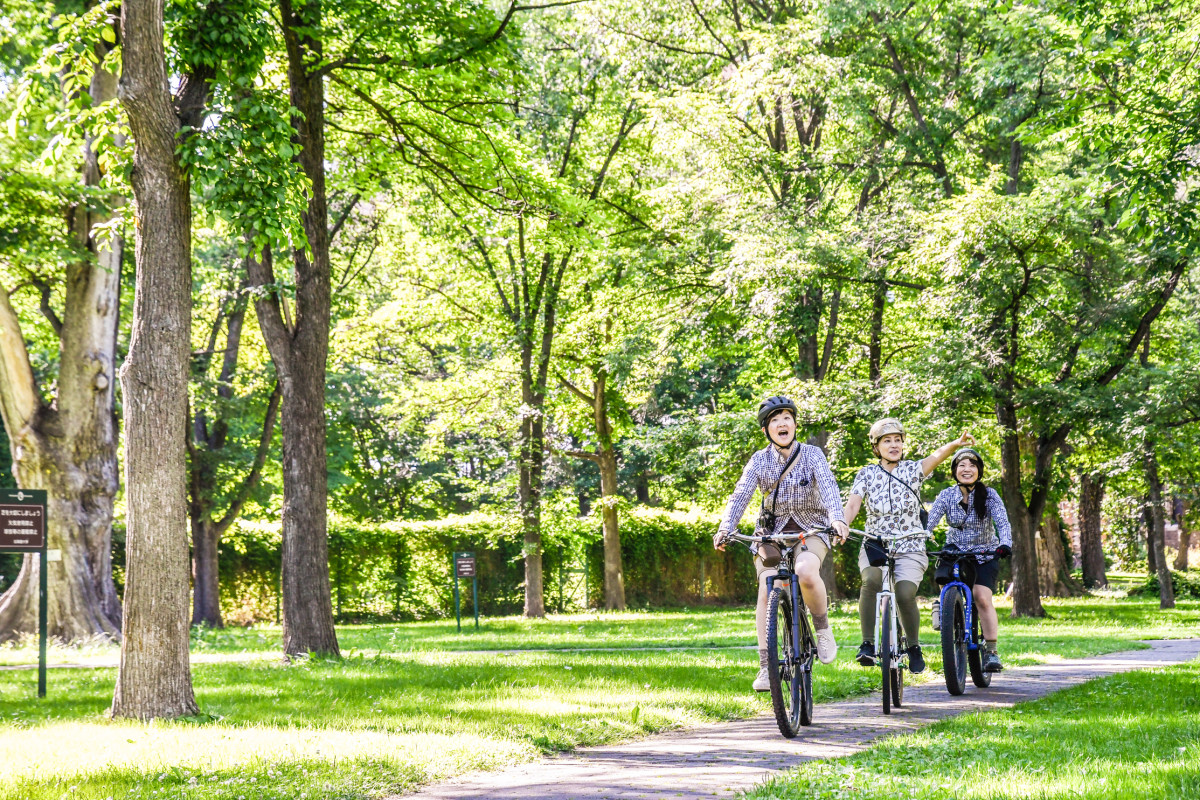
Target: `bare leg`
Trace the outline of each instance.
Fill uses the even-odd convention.
[[[824,583],[820,576],[820,569],[821,561],[816,555],[810,552],[800,552],[796,558],[795,569],[799,582],[802,596],[807,607],[814,620],[827,618],[828,610],[827,595]]]
[[[993,599],[993,592],[985,586],[975,584],[973,591],[974,601],[985,641],[996,641],[998,637],[998,625],[997,614]]]
[[[767,647],[766,640],[766,630],[768,595],[768,591],[762,580],[760,579],[757,605],[756,610],[756,627],[758,643],[758,649],[763,652]]]

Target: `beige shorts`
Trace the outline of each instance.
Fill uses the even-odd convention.
[[[797,551],[800,552],[808,552],[816,555],[819,561],[823,561],[828,552],[828,547],[823,540],[815,536],[809,536],[806,540],[807,551]],[[760,579],[764,573],[777,571],[777,567],[766,567],[756,554],[754,560],[757,575]]]
[[[910,552],[897,554],[896,559],[896,582],[907,581],[920,585],[929,562],[927,552]],[[865,549],[860,548],[858,560],[858,565],[860,572],[870,568]],[[883,567],[884,579],[886,583],[887,567]]]

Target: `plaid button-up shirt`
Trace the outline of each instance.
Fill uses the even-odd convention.
[[[833,520],[844,521],[840,493],[835,479],[823,452],[819,448],[805,444],[795,443],[801,449],[795,465],[779,486],[774,509],[776,516],[775,528],[771,531],[760,531],[756,525],[756,535],[780,533],[791,518],[803,532],[828,527]],[[719,530],[723,533],[735,531],[756,489],[764,493],[781,475],[790,453],[782,454],[774,445],[769,445],[753,455],[745,467],[730,499]],[[818,534],[826,545],[830,544],[828,535]],[[771,496],[765,496],[766,506],[771,508]]]
[[[1012,547],[1011,528],[1003,502],[995,490],[987,486],[987,515],[982,521],[974,510],[974,494],[977,489],[972,489],[964,501],[958,485],[949,487],[938,494],[930,511],[927,529],[932,533],[944,515],[949,527],[945,544],[966,551],[987,551],[977,556],[977,562],[982,563],[990,559],[995,549],[1002,545]]]

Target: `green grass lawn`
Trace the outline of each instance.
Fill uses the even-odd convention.
[[[853,757],[805,765],[745,795],[753,800],[947,798],[955,800],[1117,798],[1200,798],[1200,662],[1188,664],[1103,678],[1012,709],[967,714],[885,742]]]
[[[270,628],[198,632],[192,651],[219,663],[196,663],[192,669],[198,703],[213,722],[142,724],[106,721],[102,715],[111,700],[115,670],[105,668],[51,670],[48,699],[35,700],[36,675],[29,671],[0,671],[0,797],[4,799],[164,797],[263,800],[267,798],[373,798],[473,769],[493,768],[576,746],[610,742],[678,727],[756,715],[770,702],[748,689],[757,665],[750,608],[697,611],[570,615],[536,622],[512,618],[485,620],[483,631],[455,634],[453,622],[339,627],[345,660],[284,665],[278,661],[278,631]],[[1148,600],[1093,599],[1049,602],[1049,621],[1002,621],[1002,649],[1010,665],[1127,649],[1134,639],[1189,635],[1200,629],[1200,602],[1190,601],[1167,613]],[[847,606],[832,616],[842,648],[838,662],[816,668],[817,702],[868,692],[878,684],[878,671],[861,669],[850,661],[858,640],[857,621]],[[67,661],[116,658],[113,647],[94,647],[83,653],[64,648],[55,654]],[[924,633],[932,667],[921,679],[940,680],[932,630]],[[28,648],[5,648],[6,660],[29,660]],[[696,648],[675,651],[628,649],[663,646]]]

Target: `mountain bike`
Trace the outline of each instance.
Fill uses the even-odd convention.
[[[877,596],[875,639],[877,656],[882,675],[882,709],[884,714],[890,714],[892,709],[902,707],[904,690],[904,673],[908,665],[907,642],[900,624],[898,611],[895,599],[895,580],[894,575],[897,543],[911,539],[928,539],[928,534],[924,531],[887,538],[878,537],[852,528],[851,533],[858,534],[865,541],[873,541],[879,544],[884,554],[884,562],[876,564],[873,560],[870,565],[884,567],[884,584]]]
[[[734,533],[728,538],[746,543],[769,542],[777,544],[783,552],[776,573],[765,572],[762,579],[768,588],[766,638],[770,692],[776,721],[784,738],[795,738],[801,726],[811,725],[813,716],[812,672],[817,646],[794,569],[796,553],[806,550],[806,538],[822,531],[814,531],[801,534],[750,536]]]
[[[945,681],[949,694],[956,696],[963,694],[966,687],[966,674],[968,667],[974,685],[981,688],[990,686],[992,674],[984,671],[982,666],[983,642],[971,586],[978,553],[951,548],[930,552],[939,559],[938,569],[948,567],[950,580],[943,586],[940,596],[940,627]]]

